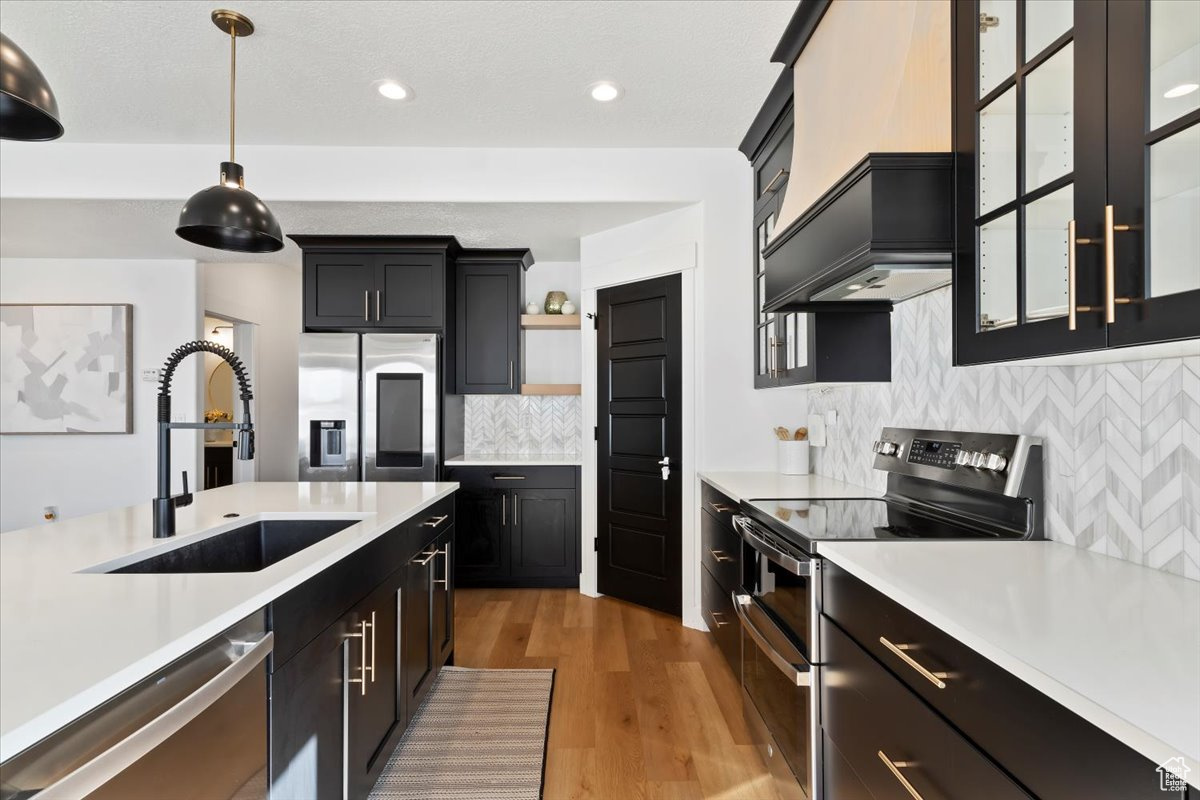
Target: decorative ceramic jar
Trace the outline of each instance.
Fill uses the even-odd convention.
[[[562,304],[567,301],[567,296],[565,292],[559,291],[551,291],[547,293],[544,307],[546,314],[555,315],[560,315],[563,313]]]
[[[537,303],[531,302],[526,305],[526,314],[533,315],[541,314],[541,310]]]
[[[563,302],[561,309],[562,315],[575,315],[577,311],[576,305],[568,300]]]

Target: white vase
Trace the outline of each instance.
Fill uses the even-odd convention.
[[[573,315],[577,313],[577,308],[573,302],[568,300],[563,302],[562,307],[562,314],[567,315]]]
[[[780,440],[778,444],[778,472],[787,475],[809,475],[809,465],[810,443],[805,440]]]
[[[534,315],[539,314],[541,310],[537,303],[532,302],[527,304],[526,309],[526,313],[530,315]]]

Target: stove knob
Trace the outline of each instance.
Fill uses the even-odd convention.
[[[980,452],[972,452],[970,455],[970,459],[969,466],[976,469],[984,467],[986,459],[985,453]]]
[[[971,452],[966,450],[958,450],[954,458],[954,463],[959,466],[969,466]]]
[[[1004,471],[1008,465],[1008,461],[1006,457],[998,454],[986,454],[984,467],[989,470],[1000,472]]]
[[[876,440],[873,445],[873,449],[875,453],[886,456],[895,456],[898,450],[898,446],[894,443],[886,441],[880,441]]]

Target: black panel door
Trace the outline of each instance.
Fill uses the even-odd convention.
[[[343,635],[342,625],[336,624],[292,657],[271,675],[270,720],[270,750],[271,796],[283,800],[305,800],[316,797],[341,797],[343,777],[345,677],[344,668],[348,665],[350,644]]]
[[[402,568],[396,572],[350,612],[348,628],[350,639],[348,664],[350,677],[348,703],[348,760],[347,769],[352,797],[367,797],[382,766],[380,749],[397,721],[397,593],[404,576]]]
[[[459,489],[456,498],[457,551],[453,560],[457,576],[466,582],[487,578],[506,578],[509,574],[509,552],[506,531],[509,509],[509,494],[506,490],[486,489]]]
[[[456,555],[454,527],[451,527],[440,536],[434,544],[439,555],[432,563],[436,573],[433,578],[432,601],[432,630],[435,659],[435,663],[438,667],[448,662],[454,648],[454,562]]]
[[[511,576],[516,577],[569,577],[576,574],[577,527],[575,517],[577,495],[574,489],[520,489],[512,492],[513,518],[511,530]]]
[[[496,262],[460,260],[457,265],[456,288],[456,393],[461,394],[514,394],[520,391],[520,317],[522,265],[512,261]]]
[[[599,403],[598,484],[598,591],[679,616],[681,612],[681,333],[680,276],[674,275],[598,291],[599,319],[597,341]]]
[[[405,575],[401,605],[401,612],[403,620],[403,645],[401,649],[402,674],[406,695],[405,699],[406,717],[411,720],[431,687],[435,673],[432,609],[433,565],[437,560],[434,547],[431,543],[419,553],[403,568]]]
[[[416,253],[379,255],[375,257],[377,297],[372,298],[374,319],[379,326],[427,330],[440,328],[444,325],[445,305],[445,256],[440,253]]]
[[[335,255],[312,253],[304,256],[305,302],[305,328],[358,328],[375,326],[375,295],[376,283],[374,258],[370,255]]]

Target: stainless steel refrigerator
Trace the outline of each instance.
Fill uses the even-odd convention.
[[[436,480],[439,457],[439,342],[436,334],[301,333],[299,351],[299,480],[304,481],[407,481]]]

